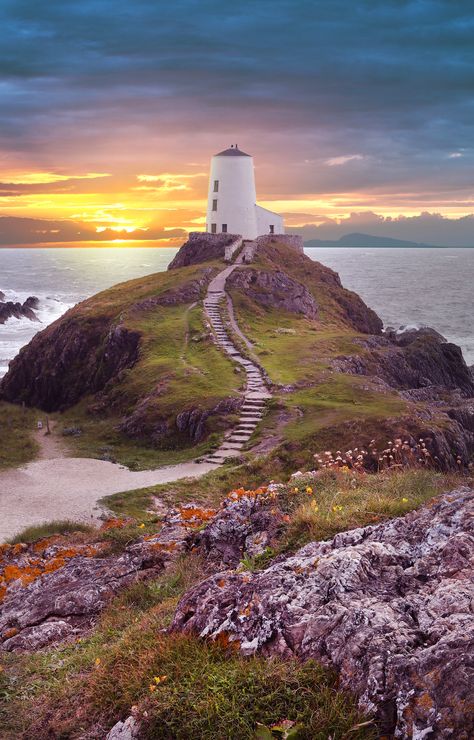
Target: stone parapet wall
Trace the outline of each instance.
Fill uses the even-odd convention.
[[[232,243],[225,247],[225,253],[224,258],[226,262],[231,262],[234,256],[239,249],[242,245],[243,241],[241,236],[237,236]]]

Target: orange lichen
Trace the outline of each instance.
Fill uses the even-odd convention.
[[[208,521],[215,517],[216,513],[216,509],[203,509],[196,507],[179,507],[179,513],[181,517],[185,522],[189,522],[190,520],[197,519],[201,521],[201,522]]]
[[[6,640],[17,635],[19,631],[16,627],[13,627],[9,629],[5,631],[5,632],[2,636],[4,640]]]
[[[116,528],[122,528],[129,525],[132,521],[131,519],[121,518],[111,518],[106,520],[101,527],[101,531],[105,531]]]

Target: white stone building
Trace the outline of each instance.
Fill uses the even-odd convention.
[[[284,234],[284,224],[282,216],[257,205],[253,158],[241,150],[235,145],[213,156],[211,161],[206,229],[209,233],[224,233],[239,234],[245,239],[252,240],[259,236],[267,234]]]

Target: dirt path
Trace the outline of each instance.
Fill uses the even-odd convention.
[[[57,430],[57,421],[50,421],[49,423],[50,431],[49,435],[45,426],[41,429],[35,429],[34,438],[38,446],[38,451],[37,460],[47,460],[59,458],[63,458],[68,456],[68,450],[61,436],[58,435]]]
[[[216,464],[190,462],[146,471],[134,472],[120,465],[89,458],[48,458],[35,461],[17,469],[0,473],[0,543],[4,541],[26,527],[57,519],[69,519],[94,524],[103,512],[97,502],[101,497],[116,493],[136,489],[189,477],[199,477],[216,468]]]

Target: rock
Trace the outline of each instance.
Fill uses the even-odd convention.
[[[5,295],[1,290],[0,293],[0,302],[6,301],[5,300],[6,296]]]
[[[384,735],[394,733],[397,738],[421,737],[469,739],[474,736],[473,690],[474,686],[474,584],[472,576],[474,563],[474,489],[460,488],[418,511],[385,523],[338,534],[331,541],[310,543],[293,555],[281,557],[261,573],[223,571],[197,585],[184,596],[177,609],[171,629],[213,638],[223,634],[245,654],[260,652],[266,655],[296,656],[334,666],[340,671],[341,683],[359,695],[361,707],[370,712],[375,711]]]
[[[216,259],[224,260],[225,256],[225,248],[233,243],[240,236],[229,234],[213,234],[201,232],[191,232],[188,237],[188,241],[183,245],[168,266],[168,270],[171,270]]]
[[[108,555],[105,542],[82,545],[72,545],[67,538],[55,537],[29,545],[21,544],[0,546],[0,651],[33,650],[82,632],[88,628],[115,594],[138,579],[151,577],[162,571],[164,567],[186,549],[195,536],[196,529],[209,522],[217,513],[189,503],[172,510],[164,517],[162,529],[154,535],[148,535],[127,546],[122,554]],[[111,526],[123,526],[126,522],[112,520]]]
[[[23,304],[17,302],[7,301],[9,302],[4,302],[5,295],[2,293],[3,298],[1,299],[0,312],[0,324],[3,324],[11,318],[15,318],[19,319],[24,318],[28,318],[29,320],[39,322],[38,318],[32,308],[38,308],[39,304],[38,299],[33,297],[28,298]]]
[[[71,637],[77,632],[72,625],[65,621],[60,619],[54,619],[50,621],[46,621],[41,624],[28,627],[12,637],[5,640],[0,649],[7,651],[26,651],[31,652],[53,644]]]
[[[252,268],[234,270],[227,280],[227,288],[241,290],[254,301],[262,305],[284,310],[293,313],[301,314],[311,319],[317,318],[318,312],[318,306],[310,291],[302,284],[294,280],[285,273],[280,271],[269,272]]]
[[[106,740],[134,740],[139,737],[140,726],[137,720],[133,716],[129,716],[124,722],[120,721],[116,723],[106,736]]]
[[[50,412],[68,408],[78,402],[86,392],[93,393],[103,389],[107,382],[135,364],[138,358],[140,334],[119,325],[110,327],[103,319],[90,318],[86,329],[82,322],[76,321],[73,310],[35,336],[10,363],[9,370],[1,382],[1,397],[12,402],[24,402]]]
[[[272,500],[267,496],[268,488],[261,488],[254,492],[236,491],[223,502],[221,510],[207,527],[198,535],[196,542],[208,559],[220,566],[235,567],[244,556],[252,557],[262,554],[266,549],[274,544],[284,525],[284,515],[282,511],[272,504]]]
[[[37,310],[40,306],[39,300],[36,296],[31,296],[26,299],[26,300],[23,305],[23,307],[24,307]]]
[[[384,331],[384,335],[394,343],[400,346],[407,346],[417,339],[427,337],[431,338],[439,342],[446,342],[447,340],[438,332],[430,327],[412,328],[402,327],[397,330],[390,327]]]

